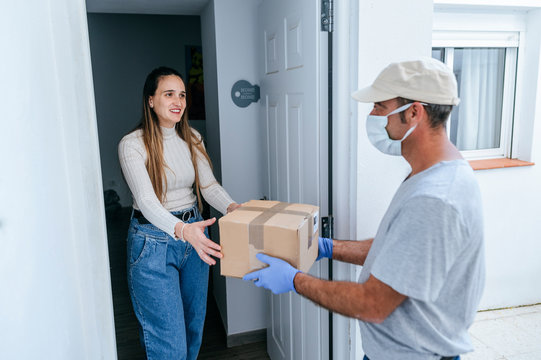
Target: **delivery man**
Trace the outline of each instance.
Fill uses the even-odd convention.
[[[367,135],[373,145],[386,154],[405,157],[412,170],[396,192],[381,222],[374,238],[362,241],[344,241],[319,238],[319,258],[325,257],[363,266],[358,282],[325,281],[301,272],[284,261],[260,253],[257,258],[270,265],[266,268],[247,274],[244,278],[275,293],[293,291],[334,312],[358,319],[366,359],[376,360],[385,359],[415,360],[432,359],[459,359],[459,355],[474,350],[467,331],[474,319],[484,285],[485,274],[482,205],[479,188],[472,169],[449,139],[446,132],[446,122],[454,105],[459,103],[455,75],[445,64],[431,58],[390,64],[380,73],[372,85],[357,91],[352,96],[357,101],[375,103],[366,120]]]

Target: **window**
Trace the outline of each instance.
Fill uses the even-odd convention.
[[[433,36],[432,57],[441,60],[453,69],[457,79],[460,104],[454,108],[448,123],[448,133],[451,140],[466,158],[486,158],[511,157],[511,147],[519,37],[519,32],[486,32],[434,31]]]

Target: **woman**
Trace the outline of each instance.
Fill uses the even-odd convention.
[[[134,209],[128,233],[128,283],[133,306],[140,325],[140,335],[148,359],[196,359],[201,343],[205,315],[209,265],[217,263],[212,257],[221,258],[220,246],[208,239],[206,227],[214,224],[215,218],[204,221],[200,215],[202,195],[209,204],[223,213],[232,211],[239,206],[216,181],[213,175],[209,159],[199,134],[189,126],[186,111],[186,96],[185,85],[179,73],[169,68],[161,67],[152,71],[147,77],[143,91],[143,110],[142,121],[138,128],[124,137],[119,144],[119,158],[124,176],[132,193]]]

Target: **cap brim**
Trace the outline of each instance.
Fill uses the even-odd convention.
[[[397,95],[382,91],[376,89],[371,86],[358,90],[351,94],[352,98],[359,102],[368,103],[380,102],[392,99],[397,97]]]

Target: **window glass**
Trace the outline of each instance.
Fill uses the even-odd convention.
[[[461,102],[454,112],[451,118],[451,129],[450,133],[451,141],[461,150],[474,150],[496,148],[500,146],[504,81],[505,57],[506,48],[456,48],[454,52],[453,70],[457,78],[459,95]]]
[[[442,48],[432,48],[432,58],[439,60],[443,62],[444,62],[444,49]]]
[[[469,150],[477,150],[499,148],[502,128],[502,115],[505,69],[506,48],[432,48],[432,57],[447,63],[453,68],[458,84],[458,94],[461,101],[459,105],[453,109],[450,120],[449,133],[450,139],[460,151]],[[451,65],[446,57],[446,50],[452,53]]]

